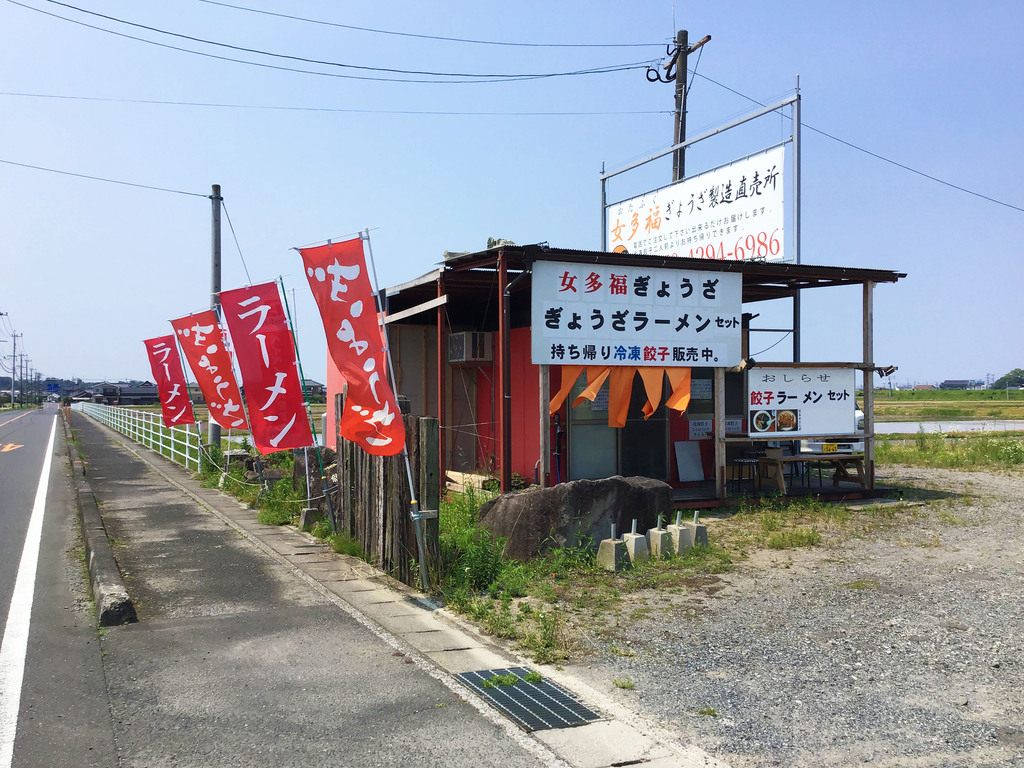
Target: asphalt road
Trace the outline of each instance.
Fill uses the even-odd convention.
[[[21,653],[10,652],[24,632],[6,622],[0,670],[0,721],[0,768],[203,766],[417,766],[529,768],[562,764],[522,745],[435,678],[194,502],[84,418],[73,434],[126,581],[137,604],[139,623],[97,630],[89,606],[63,428],[57,423],[44,485],[48,492],[40,533],[27,639]],[[0,428],[0,448],[12,443],[23,447],[0,452],[0,490],[3,611],[14,618],[24,597],[21,584],[15,588],[26,540],[32,546],[33,509],[56,411],[30,413]]]
[[[40,411],[5,413],[0,417],[0,593],[2,597],[3,638],[0,647],[0,768],[31,766],[113,766],[116,759],[103,678],[100,644],[88,603],[80,556],[80,541],[66,449],[55,405]],[[51,432],[54,440],[47,453]]]

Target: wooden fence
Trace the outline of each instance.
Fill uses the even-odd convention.
[[[403,456],[379,457],[369,455],[353,444],[338,436],[337,445],[338,492],[334,506],[339,529],[358,541],[372,563],[405,584],[420,587],[419,556],[414,526],[410,516],[411,502],[408,474]],[[439,552],[438,529],[438,514],[440,495],[437,419],[404,415],[408,454],[421,511],[427,552],[428,571],[435,572]]]

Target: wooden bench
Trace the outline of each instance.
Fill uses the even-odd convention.
[[[826,462],[834,465],[833,486],[837,486],[842,479],[859,484],[862,488],[866,488],[863,454],[811,453],[803,453],[794,455],[767,456],[759,458],[759,475],[762,480],[775,481],[781,494],[787,494],[784,469],[786,465],[801,462]]]

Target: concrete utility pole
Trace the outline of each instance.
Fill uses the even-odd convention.
[[[219,318],[221,305],[219,295],[221,288],[221,208],[222,198],[220,185],[213,184],[210,198],[212,202],[211,253],[211,307]],[[219,448],[221,444],[221,426],[212,418],[212,413],[208,419],[208,443]],[[207,405],[209,413],[209,403]]]
[[[675,109],[674,144],[678,144],[686,140],[686,107],[687,85],[687,59],[689,54],[694,52],[711,40],[711,36],[707,35],[691,47],[688,43],[688,30],[681,30],[677,32],[674,68],[675,76]],[[685,179],[685,149],[681,148],[673,153],[673,182]]]
[[[11,361],[12,361],[11,372],[12,406],[14,402],[14,383],[17,376],[18,366],[17,347],[17,340],[22,334],[12,332],[13,345]],[[19,398],[23,397],[19,387]]]

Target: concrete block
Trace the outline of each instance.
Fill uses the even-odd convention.
[[[669,525],[665,527],[670,533],[672,541],[672,552],[677,556],[683,555],[694,545],[693,534],[691,528],[692,524],[683,523],[679,525]]]
[[[624,539],[605,539],[600,542],[597,557],[597,564],[604,569],[615,572],[627,569],[631,566]]]
[[[630,562],[634,565],[638,563],[649,560],[650,556],[646,538],[643,534],[629,533],[623,535],[623,539]]]
[[[646,536],[649,554],[653,559],[662,559],[668,556],[673,550],[673,541],[671,535],[667,529],[664,528],[648,529]]]
[[[692,546],[708,546],[708,538],[706,525],[700,523],[686,522],[681,526],[686,528],[689,532],[690,541]]]
[[[300,529],[305,530],[313,527],[316,523],[325,519],[324,515],[316,508],[305,508],[300,511],[299,526]]]

